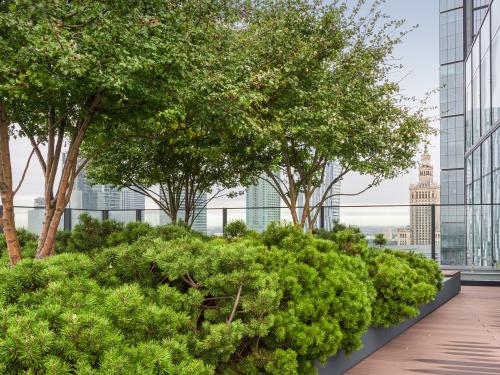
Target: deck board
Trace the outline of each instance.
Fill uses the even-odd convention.
[[[352,375],[392,375],[415,374],[456,375],[483,375],[500,374],[500,287],[463,286],[462,291],[459,295],[422,320],[346,373]]]

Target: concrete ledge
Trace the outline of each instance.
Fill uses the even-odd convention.
[[[459,271],[446,271],[442,290],[437,294],[436,299],[420,307],[420,314],[416,317],[412,319],[408,319],[397,326],[386,328],[372,327],[362,336],[363,347],[349,356],[346,356],[344,352],[340,351],[336,356],[330,357],[325,365],[319,364],[317,366],[319,375],[341,375],[396,337],[441,306],[460,293],[461,287],[461,276]]]

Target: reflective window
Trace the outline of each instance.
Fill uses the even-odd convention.
[[[496,37],[492,42],[492,47],[491,51],[492,57],[492,65],[495,69],[492,69],[492,103],[491,103],[493,118],[493,123],[496,124],[500,119],[500,69],[497,67],[500,67],[500,33],[497,33]],[[500,0],[496,1],[500,4]]]
[[[491,174],[482,178],[482,202],[483,204],[487,204],[491,203]]]
[[[491,6],[491,26],[492,30],[491,34],[493,38],[496,34],[497,34],[500,29],[500,1],[498,0],[494,0]]]
[[[487,11],[487,8],[483,8],[475,10],[474,9],[473,16],[473,23],[474,35],[476,35],[481,27],[482,22]]]
[[[489,11],[486,16],[485,15],[486,19],[483,24],[480,31],[480,39],[481,47],[480,45],[481,54],[481,58],[484,57],[490,46],[490,28],[489,15]]]
[[[472,173],[472,155],[469,155],[466,160],[466,183],[467,185],[471,184],[473,180]]]
[[[489,5],[489,1],[491,0],[474,0],[473,4],[474,8],[485,6]]]
[[[472,131],[473,127],[472,122],[472,84],[471,84],[467,87],[466,92],[466,140],[467,148],[468,148],[473,145],[472,144],[473,139],[472,138]]]
[[[480,179],[481,177],[481,148],[479,147],[473,151],[473,180],[476,181]]]
[[[492,153],[492,162],[493,170],[498,169],[500,168],[500,129],[498,129],[493,133],[492,138],[492,148],[493,146]]]
[[[440,63],[443,64],[463,60],[464,56],[463,55],[463,8],[440,14]]]
[[[483,142],[481,146],[482,148],[482,176],[485,176],[491,173],[491,137],[489,137]]]
[[[480,105],[480,73],[478,68],[473,76],[472,91],[473,96],[472,101],[472,117],[473,135],[472,139],[473,144],[477,142],[480,137],[481,127],[481,119],[480,114],[481,116]]]
[[[490,69],[490,63],[489,50],[483,58],[481,69],[481,117],[481,134],[485,134],[487,130],[491,127],[491,89],[490,82],[491,78]]]
[[[466,124],[465,122],[466,130],[466,144],[468,149],[472,144],[472,73],[471,58],[469,57],[466,62],[465,66],[466,86],[466,94],[465,92],[466,98],[465,102],[466,108]]]
[[[497,262],[497,264],[500,257],[500,206],[493,206],[493,225],[492,223],[493,231],[493,247],[494,255],[493,253],[494,258]],[[496,186],[500,186],[500,183],[499,185]],[[497,181],[500,182],[500,180]]]
[[[500,204],[500,169],[498,169],[493,172],[493,191],[492,193],[493,197],[493,203],[498,204]]]
[[[463,63],[456,63],[443,66],[440,67],[440,107],[442,116],[449,116],[463,114],[464,110],[463,85],[464,81],[463,70],[464,68]]]
[[[441,167],[444,169],[448,169],[463,168],[464,144],[464,131],[463,126],[464,120],[463,116],[455,116],[451,117],[443,118],[440,121],[440,138],[441,160]]]
[[[463,0],[440,0],[440,10],[441,12],[456,8],[464,6],[463,5]]]
[[[482,254],[481,252],[482,259],[481,266],[492,266],[492,235],[491,218],[492,220],[491,213],[491,206],[482,206],[482,231],[481,235],[482,239]]]

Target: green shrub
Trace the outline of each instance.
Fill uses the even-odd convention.
[[[234,239],[236,238],[245,236],[249,231],[244,221],[242,220],[236,220],[231,222],[224,227],[224,237],[230,239]]]
[[[373,325],[386,327],[401,323],[404,319],[415,317],[419,312],[418,307],[432,300],[441,286],[440,272],[437,263],[418,255],[388,250],[370,249],[365,258],[369,268],[373,284],[378,293],[373,306]],[[419,264],[418,268],[413,264]]]
[[[395,324],[418,313],[418,306],[432,299],[441,285],[441,274],[436,263],[416,254],[369,248],[361,234],[352,228],[339,229],[325,239],[306,233],[291,225],[273,224],[260,236],[245,236],[233,242],[219,237],[209,239],[184,227],[168,225],[157,229],[135,223],[119,228],[87,220],[75,236],[83,242],[87,232],[93,243],[83,248],[86,254],[65,253],[39,261],[24,259],[16,267],[0,266],[0,374],[32,373],[125,374],[129,373],[206,374],[316,374],[315,363],[335,354],[340,349],[351,352],[359,348],[361,336],[370,325],[386,326]],[[73,239],[61,234],[60,242],[72,243]],[[103,241],[120,244],[106,248]],[[24,245],[29,247],[37,243],[28,241]],[[97,242],[98,233],[105,235]]]
[[[122,230],[112,233],[107,237],[106,242],[108,246],[112,246],[124,243],[130,244],[136,241],[140,238],[148,235],[153,232],[153,227],[147,223],[139,222],[129,222],[124,226]]]
[[[72,232],[67,230],[59,230],[56,235],[56,244],[55,246],[56,250],[56,254],[58,254],[68,252],[68,246],[71,240]]]
[[[284,241],[291,242],[295,239],[301,242],[304,238],[304,232],[301,228],[290,223],[282,222],[284,223],[277,222],[273,222],[268,225],[265,231],[261,235],[261,239],[264,244],[269,247],[274,246],[282,246]]]
[[[123,229],[123,225],[117,222],[108,220],[101,221],[85,213],[85,214],[80,215],[78,224],[73,228],[72,233],[67,245],[67,250],[70,252],[88,253],[94,250],[99,249],[105,246],[107,242],[107,237],[114,233],[119,232]]]
[[[204,235],[189,228],[183,225],[168,224],[168,225],[159,226],[154,228],[154,235],[168,241],[186,237],[193,238],[206,238]]]

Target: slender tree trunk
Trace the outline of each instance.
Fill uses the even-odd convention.
[[[15,225],[15,218],[13,202],[13,196],[12,192],[6,192],[2,191],[1,196],[3,206],[3,210],[2,223],[10,261],[12,265],[14,265],[21,260],[21,251],[19,243],[17,236]]]
[[[37,253],[40,251],[44,244],[46,240],[50,225],[52,221],[54,214],[55,210],[50,203],[48,204],[46,203],[45,207],[44,220],[39,238],[39,242],[37,248]]]
[[[37,259],[41,259],[55,254],[55,244],[57,233],[62,216],[64,212],[65,205],[56,208],[54,212],[47,231],[45,239],[41,248],[37,253],[36,256]]]
[[[21,258],[21,252],[19,242],[17,236],[15,224],[15,218],[13,201],[14,197],[9,141],[9,125],[6,114],[2,105],[0,105],[0,189],[3,208],[2,224],[11,265],[15,265]]]
[[[55,240],[61,219],[70,197],[71,196],[73,184],[76,177],[75,172],[77,168],[78,154],[80,143],[78,142],[73,143],[68,152],[68,157],[65,162],[57,193],[55,197],[56,201],[54,209],[49,208],[53,202],[46,202],[46,212],[44,226],[45,232],[43,237],[40,238],[36,256],[37,259],[41,259],[54,254]]]
[[[36,255],[36,259],[41,259],[55,254],[55,242],[59,226],[64,210],[69,202],[73,187],[76,177],[85,163],[79,167],[78,162],[78,158],[81,144],[91,123],[96,110],[101,100],[102,88],[97,88],[94,94],[90,95],[87,101],[88,109],[85,114],[78,122],[71,138],[67,153],[67,157],[63,166],[59,180],[57,192],[54,195],[53,191],[59,160],[62,155],[61,150],[61,146],[65,131],[64,125],[66,120],[66,115],[63,115],[58,122],[59,126],[58,134],[55,133],[56,125],[55,112],[52,106],[49,107],[49,144],[47,158],[44,162],[43,157],[39,156],[40,162],[45,170],[45,184],[46,200],[45,204],[46,210],[44,229],[46,231],[40,239]],[[57,143],[55,140],[57,136]]]

